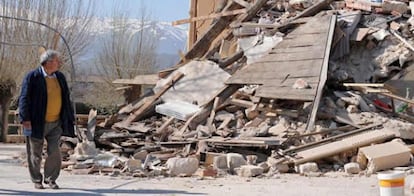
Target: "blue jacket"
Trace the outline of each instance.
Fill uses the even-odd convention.
[[[26,75],[23,81],[21,89],[21,93],[19,99],[19,117],[21,122],[26,121],[31,121],[32,128],[30,136],[35,138],[42,139],[43,137],[43,132],[45,124],[45,120],[47,103],[47,92],[46,81],[43,74],[41,67],[39,67],[31,71]],[[57,71],[55,74],[57,78],[61,88],[62,96],[62,105],[60,114],[60,118],[63,132],[62,135],[64,136],[75,137],[74,129],[74,125],[75,117],[73,110],[72,104],[70,100],[70,95],[68,86],[65,77],[61,72]]]

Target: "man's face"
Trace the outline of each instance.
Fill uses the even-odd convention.
[[[60,61],[59,57],[55,56],[57,57],[55,57],[51,60],[49,61],[45,64],[45,68],[49,74],[53,73],[59,70],[60,66]]]

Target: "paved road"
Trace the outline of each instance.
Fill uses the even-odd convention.
[[[257,195],[338,195],[348,195],[375,196],[379,195],[379,187],[375,176],[367,177],[343,177],[343,174],[337,173],[328,177],[305,177],[294,174],[285,174],[270,178],[258,178],[250,179],[231,176],[223,178],[211,179],[201,179],[196,177],[188,178],[147,178],[115,177],[95,175],[73,175],[68,172],[63,171],[57,182],[62,189],[56,190],[49,189],[39,190],[34,189],[28,175],[27,168],[18,163],[13,157],[24,151],[24,145],[13,145],[0,143],[0,195],[76,195],[85,196],[108,195],[227,195],[246,195],[250,196]],[[406,180],[406,190],[408,187],[410,180]]]

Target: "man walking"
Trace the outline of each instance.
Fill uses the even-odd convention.
[[[41,66],[29,72],[24,78],[19,99],[19,115],[26,138],[26,146],[28,166],[31,179],[36,189],[44,189],[42,181],[47,184],[53,189],[60,189],[55,180],[59,177],[61,167],[60,140],[61,135],[74,137],[74,123],[75,117],[70,99],[70,95],[67,83],[64,75],[59,71],[60,65],[59,53],[53,50],[48,50],[40,56],[40,62]],[[44,139],[47,141],[47,157],[44,164],[44,176],[41,172],[41,165]]]

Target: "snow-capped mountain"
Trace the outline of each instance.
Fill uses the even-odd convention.
[[[173,26],[169,23],[165,22],[147,21],[143,25],[139,19],[129,19],[123,22],[128,29],[126,30],[131,37],[139,36],[142,30],[147,33],[156,38],[157,42],[157,50],[158,56],[157,61],[158,67],[165,68],[170,66],[179,60],[178,50],[185,51],[187,36],[187,28],[180,26]],[[86,54],[82,58],[83,61],[91,61],[94,57],[99,49],[103,46],[102,40],[109,39],[112,32],[122,29],[117,22],[109,18],[94,18],[91,23],[89,30],[90,31],[92,44],[86,49]]]

